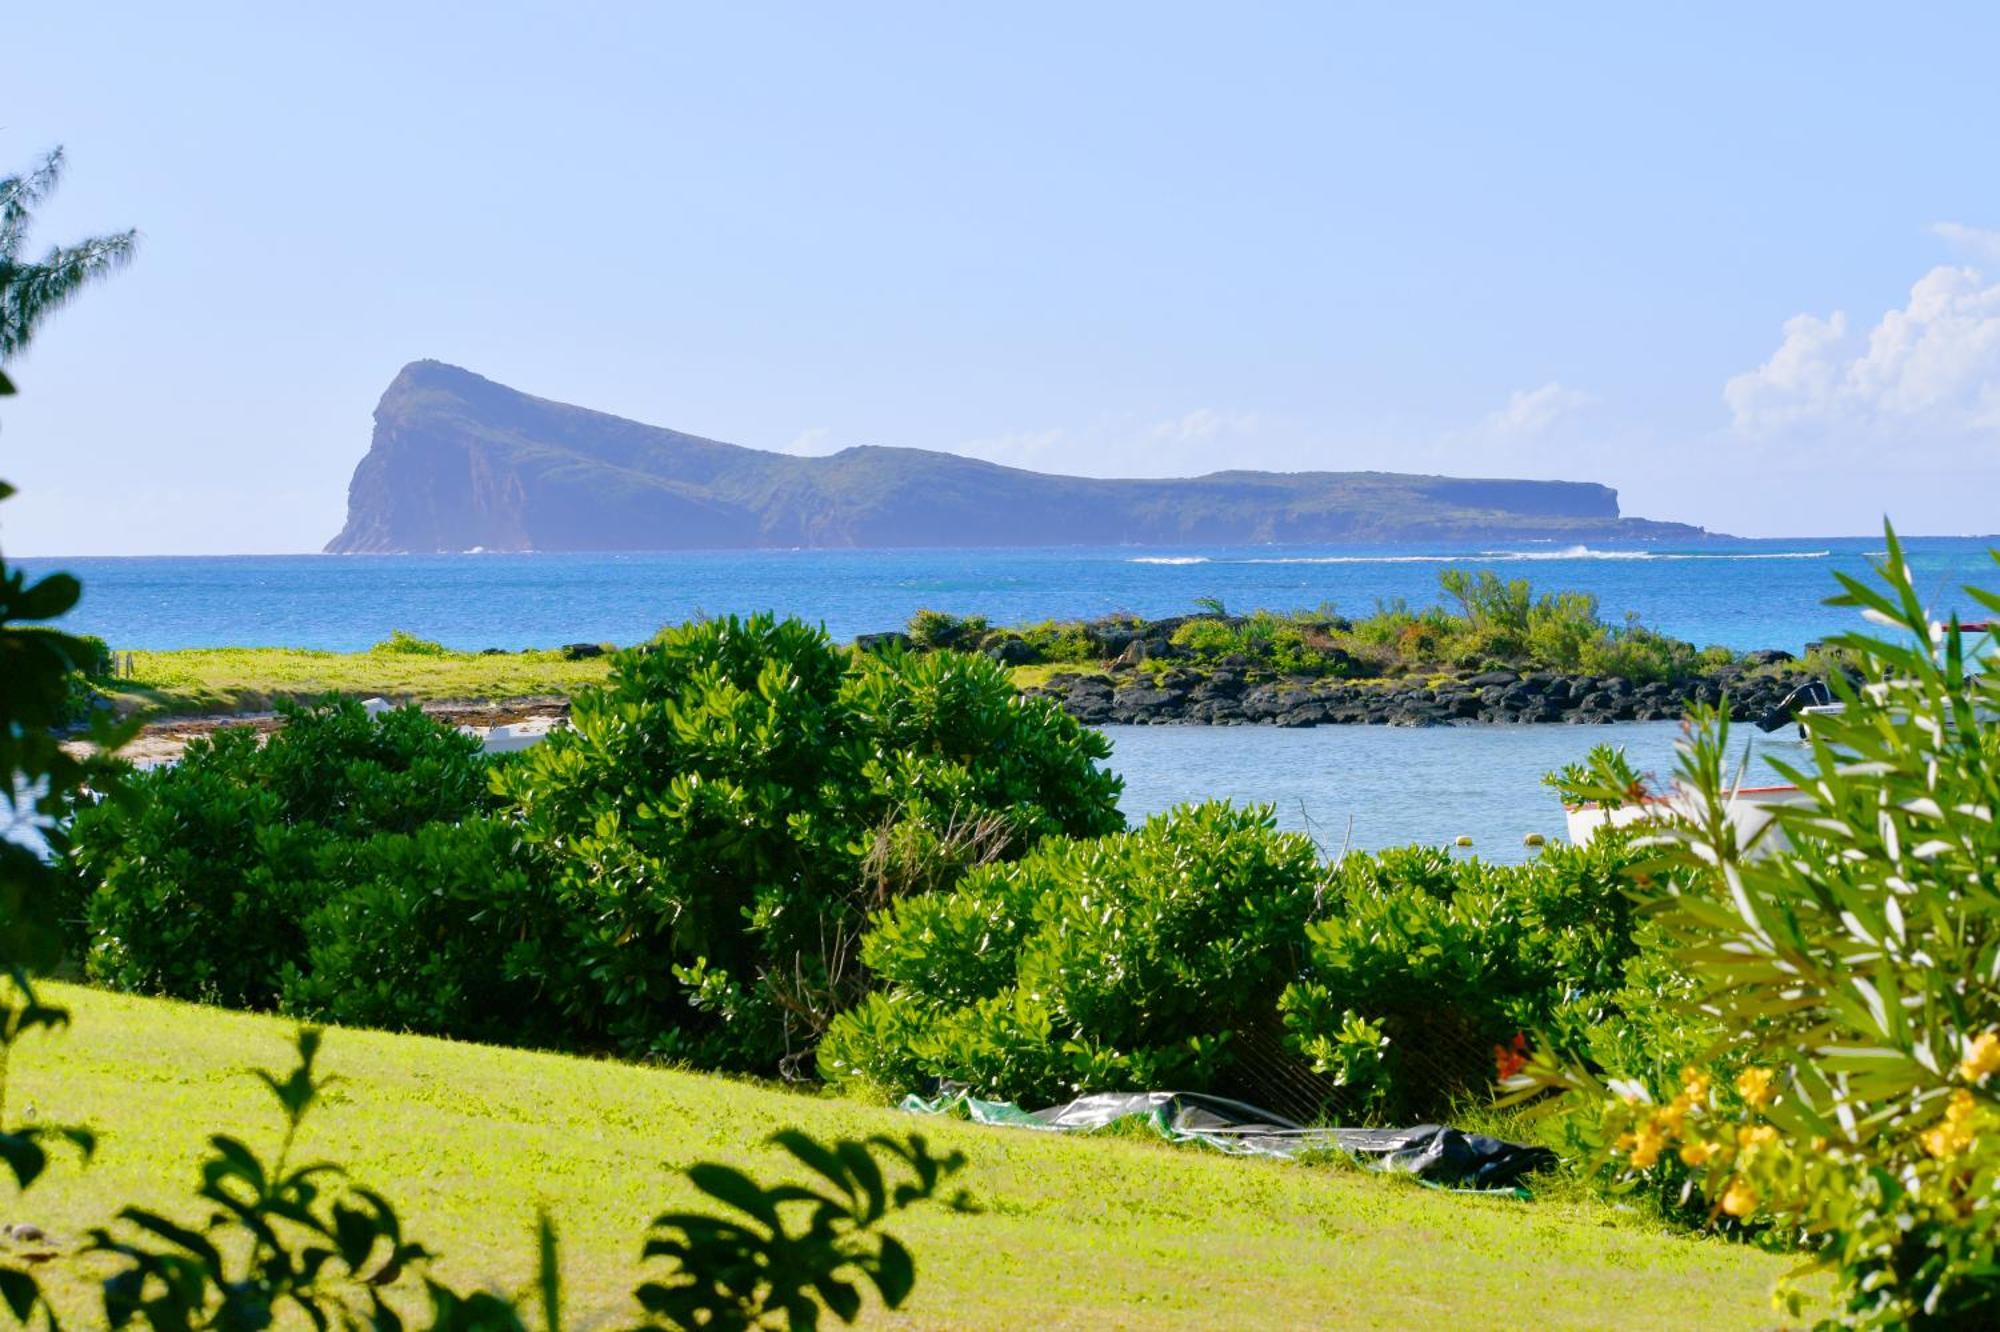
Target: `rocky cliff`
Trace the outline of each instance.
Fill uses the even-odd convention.
[[[372,444],[351,478],[347,524],[325,549],[336,553],[869,546],[1148,545],[1419,541],[1700,539],[1700,528],[1620,517],[1615,490],[1591,483],[1464,479],[1369,472],[1222,472],[1186,479],[1091,479],[1035,473],[944,453],[904,448],[856,447],[825,457],[796,457],[735,446],[530,396],[453,366],[421,360],[401,370],[377,406]]]

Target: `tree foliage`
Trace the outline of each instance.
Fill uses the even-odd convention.
[[[25,349],[39,325],[91,282],[129,263],[136,247],[137,235],[133,230],[90,238],[74,244],[53,246],[38,260],[23,258],[34,209],[46,200],[60,182],[64,164],[63,151],[57,147],[27,172],[0,178],[0,363],[12,358]]]

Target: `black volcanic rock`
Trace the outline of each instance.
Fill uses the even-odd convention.
[[[1041,474],[928,450],[858,446],[827,457],[798,457],[744,448],[529,396],[448,364],[421,360],[402,369],[377,406],[372,444],[350,481],[348,523],[326,548],[331,552],[394,552],[819,547],[1075,545],[1460,540],[1700,539],[1700,528],[1620,518],[1615,490],[1592,483],[1464,479],[1371,472],[1220,472],[1188,479],[1091,479]]]

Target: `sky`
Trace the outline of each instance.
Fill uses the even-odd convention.
[[[0,171],[64,144],[69,175],[38,221],[36,246],[135,225],[139,258],[51,321],[9,370],[22,392],[0,407],[0,473],[22,489],[0,512],[0,540],[11,555],[315,551],[338,530],[375,401],[404,362],[436,357],[530,392],[753,447],[814,454],[869,443],[944,449],[1026,467],[1098,475],[1181,475],[1227,468],[1392,470],[1592,480],[1618,487],[1625,512],[1746,535],[1824,535],[2000,531],[2000,78],[2000,9],[1984,5],[1526,6],[1146,5],[158,4],[8,4]]]

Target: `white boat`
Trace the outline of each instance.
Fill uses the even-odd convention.
[[[1610,808],[1596,803],[1565,807],[1567,832],[1572,843],[1585,846],[1604,827],[1625,827],[1640,823],[1693,818],[1698,810],[1695,796],[1679,787],[1673,793],[1647,796],[1637,801]],[[1762,834],[1759,850],[1780,850],[1790,845],[1782,830],[1766,831],[1778,807],[1805,802],[1809,795],[1791,784],[1736,788],[1728,801],[1727,811],[1741,845]]]
[[[1823,681],[1813,680],[1793,691],[1771,713],[1756,723],[1761,730],[1771,733],[1789,724],[1800,743],[1809,743],[1812,719],[1842,715],[1847,708]],[[1972,622],[1959,625],[1969,662],[2000,667],[2000,622]],[[1949,626],[1935,620],[1931,625],[1931,637],[1934,643],[1943,643]],[[2000,716],[1986,708],[1975,713],[1978,720],[1987,726],[2000,720]],[[1863,687],[1879,699],[1883,696],[1883,685],[1876,684]],[[1983,650],[1978,641],[1983,637],[1989,639]]]

